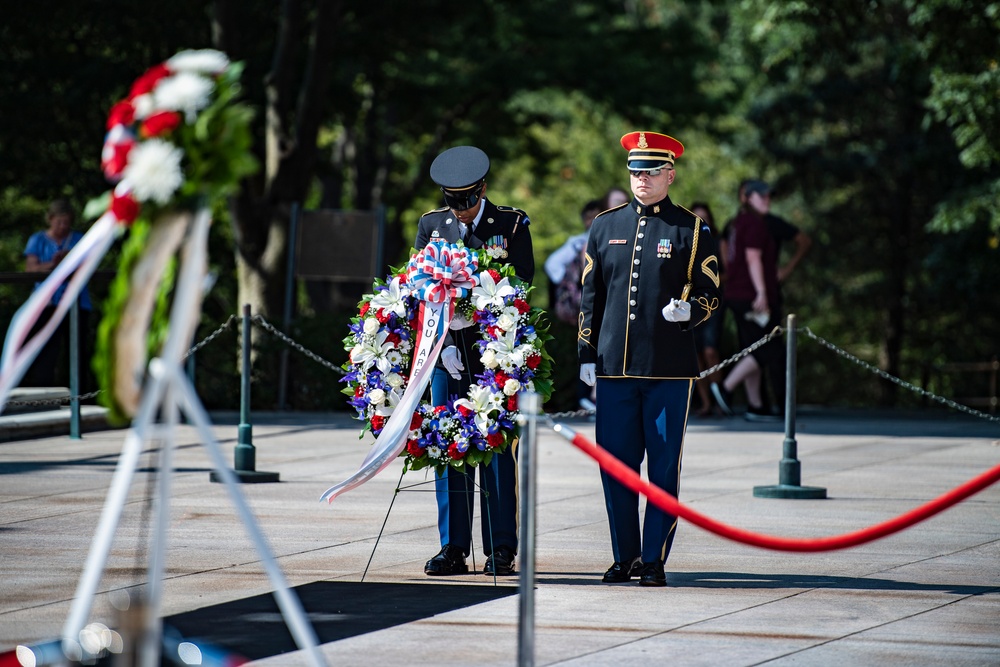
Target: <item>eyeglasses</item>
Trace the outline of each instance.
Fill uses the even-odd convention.
[[[661,172],[666,171],[673,168],[671,167],[662,167],[658,168],[644,170],[629,170],[630,176],[637,178],[641,176],[642,174],[646,174],[652,177],[658,176]]]

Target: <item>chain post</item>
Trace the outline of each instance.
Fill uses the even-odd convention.
[[[70,309],[69,325],[70,341],[69,360],[70,382],[70,438],[74,440],[82,439],[81,432],[81,409],[79,393],[80,389],[80,365],[79,342],[80,338],[79,315],[79,300],[75,299]]]
[[[250,421],[251,361],[252,342],[251,317],[251,305],[244,304],[242,312],[241,347],[241,384],[240,407],[240,423],[238,427],[238,441],[234,453],[234,473],[239,481],[246,483],[271,482],[279,482],[279,473],[257,471],[255,457],[256,451],[252,441],[252,425]],[[210,475],[211,482],[222,482],[226,481],[214,470]]]
[[[769,498],[800,499],[823,499],[827,497],[827,490],[822,487],[801,487],[801,464],[797,457],[797,442],[795,438],[795,428],[797,357],[796,353],[797,339],[796,316],[790,313],[787,318],[786,379],[785,434],[783,445],[783,457],[779,464],[779,485],[753,487],[754,497]]]

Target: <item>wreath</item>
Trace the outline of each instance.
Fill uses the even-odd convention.
[[[470,289],[464,290],[454,304],[455,318],[462,317],[478,329],[479,339],[475,344],[485,369],[464,395],[438,407],[423,400],[412,415],[405,448],[399,455],[405,458],[404,470],[434,467],[441,473],[450,466],[458,470],[488,464],[494,454],[504,452],[516,438],[514,427],[518,415],[517,394],[522,390],[537,392],[545,401],[552,393],[552,359],[544,346],[551,338],[543,309],[530,307],[527,299],[532,288],[515,276],[513,266],[499,263],[484,250],[469,250],[462,245],[437,242],[414,254],[406,267],[391,270],[389,277],[375,280],[372,293],[363,297],[343,344],[349,352],[343,390],[358,419],[365,423],[361,436],[367,431],[378,437],[406,390],[422,302],[426,287],[420,285],[421,261],[427,253],[467,253]]]
[[[132,230],[123,245],[119,269],[110,288],[96,342],[95,374],[104,392],[99,399],[109,410],[109,421],[126,424],[138,410],[146,361],[157,353],[167,336],[169,307],[177,259],[195,209],[223,210],[227,197],[238,191],[240,180],[256,172],[258,164],[251,151],[253,111],[240,101],[242,63],[232,63],[222,51],[208,50],[185,50],[148,69],[133,83],[126,97],[112,106],[107,119],[107,132],[101,155],[102,170],[114,188],[88,204],[88,212],[109,214],[117,224]]]

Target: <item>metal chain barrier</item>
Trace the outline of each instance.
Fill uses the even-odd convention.
[[[757,341],[727,359],[712,367],[701,372],[696,379],[702,379],[739,361],[784,332],[784,327],[776,326],[773,330]],[[544,414],[549,420],[561,419],[582,418],[596,415],[596,410],[582,408],[578,410]]]
[[[314,361],[341,375],[346,375],[347,372],[339,366],[325,359],[301,345],[286,334],[282,332],[269,323],[262,315],[257,314],[251,317],[251,321],[289,346],[293,348]]]
[[[52,399],[27,400],[17,401],[7,401],[6,406],[31,407],[39,407],[51,405],[60,405],[69,403],[74,400],[83,401],[95,397],[105,391],[104,388],[81,395]],[[182,359],[186,359],[190,356],[210,343],[234,324],[237,319],[235,315],[230,315],[228,319],[214,331],[207,336],[200,342],[195,345],[185,353]]]
[[[207,345],[229,328],[237,321],[237,316],[231,314],[227,320],[219,327],[200,342],[195,345],[183,355],[182,360],[186,360],[190,356],[198,351]]]
[[[825,347],[842,357],[881,377],[918,394],[959,411],[994,422],[1000,422],[1000,417],[994,416],[937,395],[922,388],[896,377],[840,348],[812,332],[808,327],[798,329]]]

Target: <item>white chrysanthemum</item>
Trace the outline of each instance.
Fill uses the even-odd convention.
[[[209,79],[201,75],[189,72],[183,72],[160,80],[153,91],[154,102],[157,109],[163,111],[179,111],[185,114],[187,122],[193,122],[198,112],[208,106],[210,96],[215,84]]]
[[[229,59],[224,53],[211,49],[203,49],[201,50],[187,50],[179,52],[166,62],[167,67],[174,72],[198,72],[216,74],[220,73],[228,67]]]
[[[445,452],[441,449],[434,445],[432,445],[427,448],[426,452],[428,457],[432,459],[438,459],[443,458]]]
[[[137,120],[143,120],[149,116],[154,112],[156,105],[152,94],[146,93],[133,99],[134,117]]]
[[[134,196],[139,202],[154,201],[160,204],[167,204],[185,179],[181,170],[182,151],[172,144],[158,139],[151,139],[137,144],[130,152],[128,162],[123,172],[123,179],[131,188]]]

